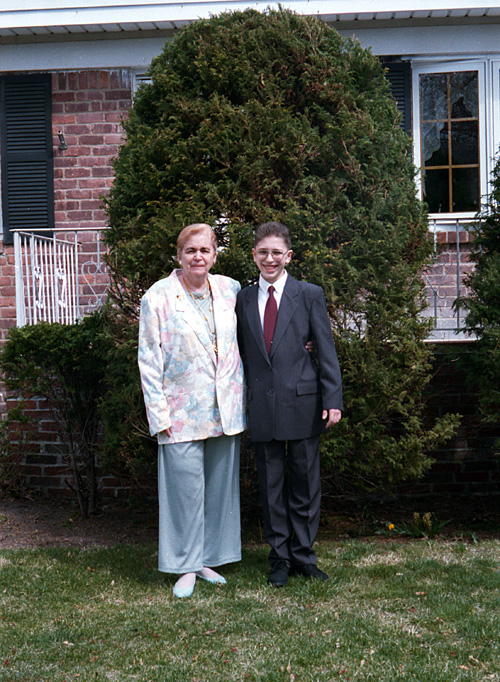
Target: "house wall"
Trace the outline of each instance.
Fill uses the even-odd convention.
[[[65,228],[69,232],[86,228],[104,228],[107,224],[100,197],[110,189],[113,179],[111,162],[123,140],[121,119],[127,115],[132,102],[132,70],[128,68],[75,68],[60,70],[53,69],[54,54],[50,45],[18,46],[32,56],[25,63],[35,63],[35,54],[41,46],[44,63],[38,62],[37,69],[52,68],[53,108],[55,214],[56,228]],[[401,488],[403,494],[436,494],[458,492],[498,492],[499,471],[493,448],[494,430],[489,432],[480,427],[475,398],[470,392],[455,364],[443,363],[435,380],[436,391],[446,395],[446,400],[435,400],[430,407],[437,414],[447,406],[462,413],[463,421],[458,436],[435,454],[436,464],[424,480]],[[59,495],[72,495],[67,485],[68,473],[64,458],[64,447],[59,440],[51,414],[43,400],[33,400],[30,406],[35,428],[27,443],[12,433],[12,447],[18,448],[19,464],[28,485]],[[427,275],[431,304],[434,299],[449,318],[449,328],[435,334],[436,338],[444,340],[450,337],[449,329],[457,325],[450,308],[457,294],[456,279],[459,258],[461,277],[468,271],[467,259],[470,237],[462,228],[451,225],[436,232],[437,253],[436,262]],[[13,247],[0,243],[0,344],[6,338],[7,330],[16,323],[15,296],[15,277]],[[86,43],[87,51],[68,46],[74,62],[89,62],[88,54],[93,55],[93,63],[114,63],[109,50],[100,51],[97,43]],[[97,248],[96,233],[78,233],[81,244],[81,259],[94,258]],[[113,477],[105,477],[102,482],[102,492],[109,497],[127,494],[127,484]],[[60,129],[68,145],[67,150],[59,150],[57,134]],[[9,70],[16,71],[14,53],[9,51],[13,62]],[[3,393],[0,397],[0,408],[7,408]],[[97,276],[100,284],[105,286],[105,276]],[[458,241],[462,249],[460,257],[455,246]],[[376,51],[381,54],[388,51],[379,46]],[[131,41],[136,49],[140,41]],[[139,57],[135,56],[132,63],[138,63]]]
[[[8,439],[10,465],[7,472],[3,477],[2,483],[13,488],[21,487],[41,491],[53,497],[61,499],[75,499],[75,494],[71,487],[74,484],[67,445],[61,441],[51,408],[45,399],[35,398],[25,403],[24,413],[30,421],[26,423],[13,423],[9,424]],[[101,474],[98,469],[99,493],[102,500],[122,498],[128,496],[130,491],[130,483],[112,474]],[[7,399],[6,409],[17,407],[18,402],[15,396]]]
[[[72,239],[71,233],[82,228],[106,228],[106,220],[101,197],[108,192],[113,180],[112,160],[123,140],[122,118],[126,117],[131,106],[132,96],[131,74],[129,69],[84,69],[52,72],[52,122],[54,141],[54,174],[55,228],[68,229],[68,238]],[[9,328],[16,323],[14,247],[0,241],[0,343],[5,340]],[[96,259],[98,232],[88,231],[78,233],[78,241],[81,245],[79,256],[81,263]],[[95,274],[88,272],[92,283],[101,291],[106,284],[106,278],[99,272]],[[66,150],[59,149],[58,131],[62,132],[68,145]],[[82,290],[82,295],[91,296],[90,290]]]

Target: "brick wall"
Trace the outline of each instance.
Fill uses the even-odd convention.
[[[101,227],[105,225],[105,217],[102,207],[101,196],[109,190],[113,181],[112,162],[123,140],[121,121],[131,107],[131,80],[129,70],[60,72],[52,75],[53,95],[53,129],[56,141],[58,131],[62,132],[68,146],[67,150],[61,150],[55,140],[54,161],[55,217],[57,227]]]
[[[419,481],[409,483],[398,488],[398,493],[407,495],[499,494],[500,490],[500,424],[483,424],[478,411],[477,397],[474,388],[466,385],[465,376],[461,363],[466,362],[467,354],[471,347],[469,343],[437,346],[436,350],[435,375],[430,387],[430,398],[428,404],[428,417],[432,420],[447,413],[457,413],[461,415],[461,424],[455,436],[439,449],[431,453],[435,461],[431,470]]]
[[[27,424],[12,424],[9,430],[10,452],[12,459],[17,465],[14,476],[18,476],[22,485],[35,490],[41,490],[54,497],[75,499],[75,494],[71,489],[73,482],[67,447],[61,440],[50,407],[45,399],[35,398],[26,403],[26,413],[31,421]],[[130,483],[112,474],[101,475],[98,471],[99,493],[103,499],[121,498],[129,494]],[[18,402],[15,398],[8,398],[7,409],[17,406]]]
[[[106,217],[101,199],[109,190],[113,181],[112,162],[124,140],[122,121],[128,114],[132,101],[132,84],[129,69],[111,70],[90,70],[54,73],[52,77],[53,99],[53,130],[55,135],[61,131],[68,146],[65,150],[59,149],[57,137],[54,152],[54,172],[55,218],[56,227],[79,231],[76,239],[80,245],[79,264],[84,267],[85,279],[80,286],[81,301],[84,307],[88,302],[91,308],[95,295],[100,296],[107,286],[108,278],[98,265],[100,258],[96,255],[99,233],[93,231],[81,232],[90,228],[102,228],[106,226]],[[74,239],[74,235],[68,235],[69,240]]]
[[[6,246],[2,249],[0,241],[0,343],[6,338],[7,330],[16,323],[15,283],[15,267],[13,246]],[[3,404],[3,396],[0,394],[0,404]]]

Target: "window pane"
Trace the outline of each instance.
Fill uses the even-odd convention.
[[[423,139],[423,158],[425,166],[448,165],[449,161],[448,156],[448,127],[446,122],[435,123],[429,122],[422,125]]]
[[[468,211],[479,211],[479,180],[477,168],[467,168],[465,169],[456,169],[452,171],[453,212]]]
[[[437,169],[435,170],[426,170],[423,183],[423,199],[428,205],[430,213],[440,213],[449,212],[449,178],[447,169]]]
[[[474,164],[478,164],[479,147],[478,132],[478,126],[477,121],[467,121],[465,122],[453,122],[451,135],[452,153],[452,159],[451,161],[453,165]]]
[[[428,120],[445,119],[448,117],[447,106],[447,74],[432,74],[430,75],[424,75],[420,77],[420,89],[422,120]]]
[[[478,118],[478,74],[474,71],[468,72],[454,73],[450,75],[450,85],[451,115],[452,118]]]

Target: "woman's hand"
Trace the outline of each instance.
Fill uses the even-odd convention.
[[[172,427],[170,427],[160,432],[159,436],[160,435],[165,435],[170,438],[172,435]]]

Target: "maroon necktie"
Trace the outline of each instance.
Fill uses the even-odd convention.
[[[264,314],[264,322],[263,326],[264,338],[266,349],[269,356],[271,351],[271,346],[275,328],[278,310],[276,301],[273,293],[275,290],[273,286],[268,287],[268,299],[266,303]]]

